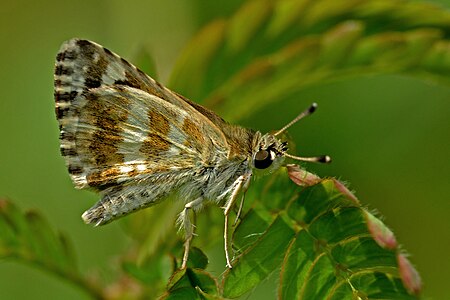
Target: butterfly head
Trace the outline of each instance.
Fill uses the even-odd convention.
[[[278,139],[272,134],[265,134],[258,141],[253,154],[253,167],[260,170],[265,170],[270,171],[275,170],[280,167],[284,160],[287,149],[287,142],[283,142]]]
[[[279,168],[286,157],[296,160],[302,161],[326,163],[332,162],[329,156],[325,155],[313,157],[301,157],[292,155],[287,152],[287,142],[279,140],[276,135],[279,135],[286,130],[292,125],[304,117],[309,115],[315,111],[317,107],[317,103],[313,103],[308,109],[304,111],[288,124],[273,134],[266,134],[258,138],[255,145],[252,162],[255,169],[264,170],[270,172]]]

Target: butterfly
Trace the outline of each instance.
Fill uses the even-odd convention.
[[[257,172],[269,173],[281,167],[286,157],[303,161],[330,162],[328,155],[308,158],[295,156],[287,153],[287,143],[278,138],[287,128],[316,109],[317,105],[313,105],[284,127],[274,133],[265,134],[228,123],[212,111],[168,89],[116,54],[93,42],[80,39],[72,39],[63,43],[56,58],[54,81],[55,110],[60,130],[60,149],[75,187],[80,189],[89,188],[99,193],[101,199],[81,216],[87,224],[102,225],[135,211],[154,205],[173,195],[185,204],[178,218],[178,222],[185,234],[184,252],[181,267],[186,268],[190,246],[194,233],[194,226],[189,211],[200,211],[206,204],[213,203],[223,206],[225,219],[224,229],[226,262],[228,267],[232,267],[230,251],[229,224],[230,212],[239,198],[243,197],[248,188],[253,174]]]

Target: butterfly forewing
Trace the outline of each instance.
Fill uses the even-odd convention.
[[[171,92],[154,80],[122,58],[105,48],[93,42],[85,40],[73,39],[63,43],[56,59],[55,78],[55,90],[59,98],[66,97],[72,100],[82,92],[90,89],[113,85],[120,84],[136,88],[175,104],[181,103],[180,99]]]
[[[194,172],[196,166],[209,163],[212,154],[225,157],[227,153],[227,145],[224,135],[210,120],[184,99],[164,87],[112,52],[90,41],[74,39],[63,44],[57,56],[55,70],[55,90],[56,112],[61,132],[61,151],[65,159],[72,179],[78,188],[90,187],[100,191],[102,199],[96,206],[90,209],[84,217],[87,222],[101,224],[132,211],[155,203],[189,178],[186,174]]]

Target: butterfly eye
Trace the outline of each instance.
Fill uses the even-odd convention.
[[[254,164],[255,168],[260,169],[264,169],[270,166],[272,163],[275,157],[275,153],[272,152],[274,151],[261,150],[257,152],[254,159]]]

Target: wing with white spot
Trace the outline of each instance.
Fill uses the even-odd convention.
[[[134,178],[140,181],[140,176],[150,176],[178,169],[189,168],[208,158],[212,154],[226,152],[227,142],[222,132],[213,121],[219,124],[224,121],[214,114],[205,116],[196,105],[172,92],[117,55],[95,43],[84,40],[72,39],[63,44],[56,58],[55,73],[55,90],[56,112],[61,132],[61,150],[72,178],[78,188],[91,187],[102,189]]]
[[[120,87],[104,87],[92,89],[79,96],[76,101],[72,103],[70,113],[60,120],[61,132],[61,151],[66,160],[67,165],[72,178],[77,187],[82,188],[89,186],[102,190],[113,185],[122,184],[126,181],[137,181],[179,170],[191,169],[200,164],[206,163],[211,160],[211,153],[226,156],[227,148],[206,124],[174,105],[138,89],[124,86]]]

